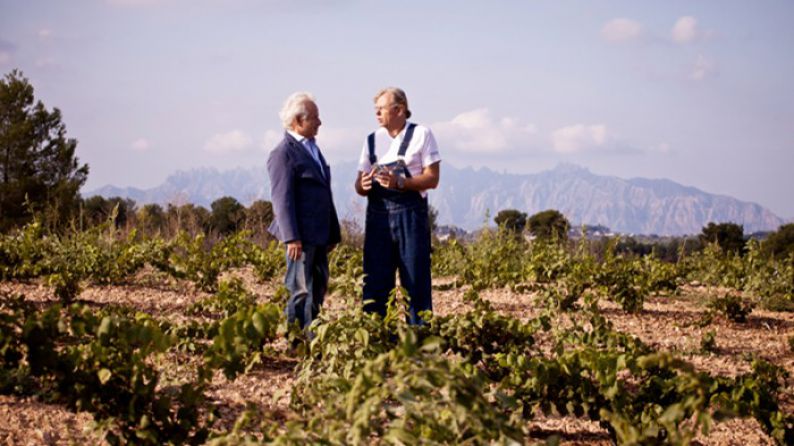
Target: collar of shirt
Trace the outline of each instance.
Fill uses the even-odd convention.
[[[294,138],[308,151],[310,155],[313,159],[317,160],[319,155],[315,155],[315,151],[311,146],[309,139],[291,130],[287,130],[287,134],[288,133]],[[315,144],[316,146],[316,141]]]
[[[390,139],[402,141],[403,138],[407,129],[410,124],[407,120],[404,126],[398,134],[393,139],[391,136],[388,131],[388,130],[383,127],[381,127],[381,128]]]
[[[317,164],[323,177],[325,177],[325,174],[322,163],[320,159],[319,150],[316,145],[316,141],[312,145],[309,139],[297,133],[290,130],[286,131],[299,142],[307,151],[309,155]]]
[[[289,134],[299,142],[305,147],[307,147],[307,138],[291,130],[287,130],[288,135]]]

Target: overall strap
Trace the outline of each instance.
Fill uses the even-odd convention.
[[[404,158],[406,152],[412,138],[416,124],[410,123],[407,128],[402,142],[399,149],[398,154],[398,158]]]
[[[367,141],[369,153],[369,158],[370,164],[374,166],[375,165],[377,161],[377,157],[375,154],[375,134],[374,132],[370,134],[369,135]]]
[[[412,176],[405,163],[405,154],[410,143],[413,135],[416,124],[410,123],[407,127],[397,155],[398,161],[402,166],[404,171],[407,178],[411,178]]]

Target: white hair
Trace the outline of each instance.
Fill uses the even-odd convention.
[[[305,117],[309,114],[306,105],[309,102],[316,103],[313,94],[306,92],[295,92],[288,97],[284,103],[280,112],[279,111],[279,116],[285,129],[291,129],[293,123],[297,117]]]

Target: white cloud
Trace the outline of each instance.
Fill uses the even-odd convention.
[[[555,151],[561,153],[574,153],[598,149],[606,148],[607,143],[611,138],[605,125],[601,124],[592,125],[576,124],[558,129],[553,132],[551,138],[552,145]]]
[[[0,50],[0,65],[3,65],[7,63],[11,60],[11,54],[9,51],[5,51],[1,49]]]
[[[690,79],[694,80],[699,81],[703,80],[715,74],[717,70],[715,62],[701,54],[700,54],[697,59],[690,73]]]
[[[531,147],[537,147],[537,129],[533,124],[520,122],[518,119],[510,117],[494,117],[486,107],[461,113],[448,121],[433,123],[429,125],[442,151],[449,150],[471,154],[490,154],[503,153],[509,150]],[[346,160],[357,160],[361,153],[365,138],[375,128],[328,127],[324,125],[320,127],[317,138],[318,145],[330,163]],[[261,138],[260,147],[266,152],[271,150],[283,139],[283,130],[271,130],[266,131]]]
[[[439,143],[444,149],[448,148],[471,153],[494,153],[526,146],[537,132],[536,127],[532,124],[520,124],[516,118],[506,117],[496,120],[491,117],[490,111],[486,108],[481,108],[462,113],[456,116],[450,121],[435,123],[431,127]]]
[[[671,34],[673,41],[682,44],[691,42],[700,37],[701,33],[698,28],[697,21],[693,16],[683,16],[678,19],[671,30]]]
[[[251,137],[239,130],[233,130],[226,133],[213,135],[204,146],[204,150],[213,153],[221,154],[235,152],[240,152],[249,148],[253,141]]]
[[[602,28],[601,34],[604,39],[611,42],[622,42],[636,40],[642,35],[642,27],[639,22],[625,18],[616,18],[606,23]]]
[[[327,128],[323,126],[319,130],[317,140],[324,154],[332,153],[346,156],[347,157],[353,157],[357,160],[361,150],[365,137],[372,130],[367,130],[355,128],[341,128],[329,127]]]
[[[53,34],[52,30],[45,28],[44,29],[40,29],[37,34],[40,40],[45,40],[49,39],[52,35]]]
[[[149,141],[145,138],[140,138],[132,142],[130,146],[132,150],[142,152],[148,151],[149,150],[151,145]]]

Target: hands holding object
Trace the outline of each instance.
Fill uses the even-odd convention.
[[[372,182],[375,181],[383,187],[390,189],[402,189],[404,185],[404,178],[398,174],[393,170],[381,165],[376,165],[369,171],[371,172],[362,174],[361,179],[361,188],[365,191],[369,191],[372,187]]]

